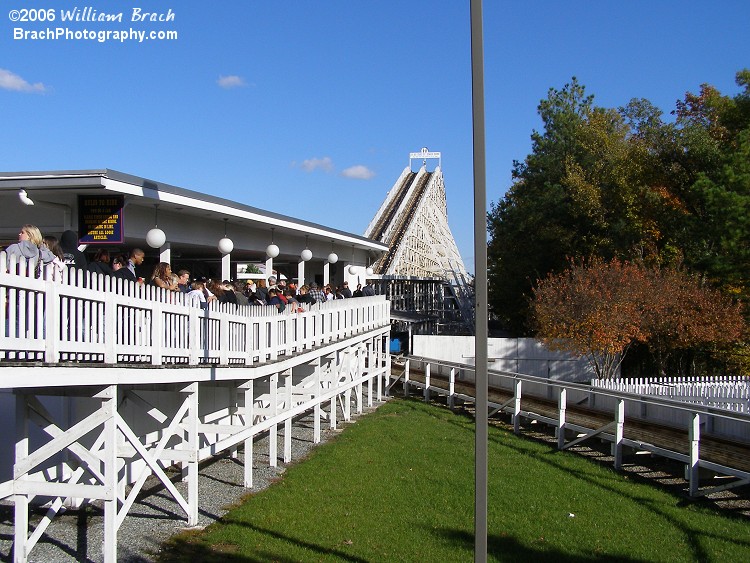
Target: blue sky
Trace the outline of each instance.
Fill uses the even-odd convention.
[[[456,0],[370,1],[145,0],[139,1],[5,0],[0,17],[0,171],[110,168],[362,234],[408,160],[408,153],[424,147],[441,152],[447,192],[449,222],[467,267],[473,272],[473,200],[469,2]],[[510,184],[512,162],[529,154],[531,132],[541,125],[535,109],[550,87],[560,88],[575,75],[599,105],[618,108],[636,96],[646,98],[669,114],[678,98],[708,82],[727,95],[736,95],[735,72],[750,65],[750,1],[484,1],[486,130],[488,203],[500,199]],[[14,27],[35,31],[63,26],[76,30],[178,31],[174,41],[14,40]],[[123,22],[60,22],[62,13],[76,7],[108,14],[123,12]],[[56,22],[12,22],[11,9],[54,9]],[[130,22],[133,6],[145,12],[174,13],[174,22]]]

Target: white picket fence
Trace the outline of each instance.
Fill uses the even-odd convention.
[[[186,295],[103,275],[68,268],[62,279],[55,279],[53,267],[48,266],[36,274],[31,264],[0,252],[0,318],[5,320],[0,326],[0,360],[10,361],[118,363],[159,365],[168,364],[198,365],[207,363],[251,366],[339,340],[389,324],[389,303],[381,296],[340,300],[308,306],[301,312],[279,311],[273,306],[246,306],[212,303],[204,310],[190,302]]]
[[[713,376],[700,378],[692,377],[672,377],[642,378],[611,380],[594,379],[590,382],[593,387],[645,396],[657,396],[702,405],[725,409],[735,412],[750,413],[750,379],[739,376]]]

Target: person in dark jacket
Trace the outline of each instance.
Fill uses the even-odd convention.
[[[129,257],[124,267],[117,270],[114,275],[117,277],[125,279],[129,281],[138,282],[143,280],[138,278],[135,268],[143,263],[145,255],[144,251],[138,248],[134,248],[130,253]]]
[[[362,295],[365,296],[374,296],[375,294],[375,290],[373,286],[372,280],[367,280],[366,285],[362,290]]]
[[[341,294],[342,294],[344,298],[350,298],[352,297],[352,293],[349,287],[348,281],[344,281],[343,283],[343,287],[341,289]]]
[[[94,273],[100,274],[111,275],[115,274],[109,263],[110,261],[110,254],[108,250],[104,248],[97,250],[92,262],[88,263],[88,270]]]
[[[300,287],[299,294],[297,297],[298,302],[306,304],[315,304],[316,300],[309,292],[309,288],[306,284]]]
[[[74,267],[83,270],[87,270],[87,260],[85,256],[78,248],[78,236],[76,232],[72,230],[67,230],[61,234],[60,245],[64,255],[64,262],[69,267]]]

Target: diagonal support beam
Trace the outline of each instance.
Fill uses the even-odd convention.
[[[118,413],[116,416],[117,423],[117,427],[136,450],[141,457],[153,471],[155,475],[163,484],[187,515],[190,513],[190,508],[188,503],[176,488],[159,464],[158,461],[153,459],[149,452]]]
[[[617,423],[613,421],[602,427],[593,431],[566,444],[562,446],[562,450],[570,448],[584,441],[603,433],[611,430],[615,428]]]

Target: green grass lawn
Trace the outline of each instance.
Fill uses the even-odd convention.
[[[307,460],[290,468],[279,483],[253,496],[202,533],[175,538],[161,561],[259,561],[343,561],[362,562],[401,561],[464,562],[473,560],[474,444],[473,420],[415,400],[392,400],[345,429],[336,439],[317,448]],[[750,562],[750,519],[725,516],[654,487],[629,481],[625,476],[582,457],[494,428],[489,428],[488,557],[494,561],[685,561]]]

